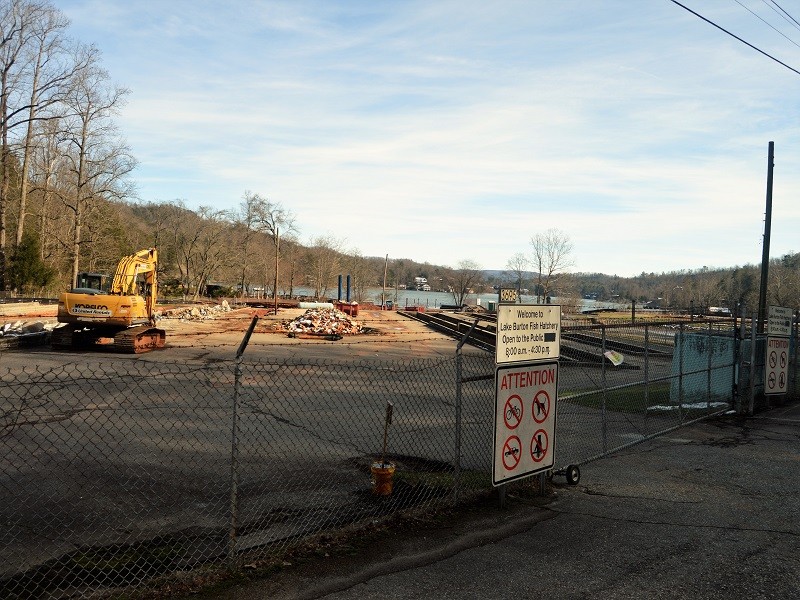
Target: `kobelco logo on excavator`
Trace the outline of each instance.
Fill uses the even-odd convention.
[[[104,310],[108,310],[108,306],[104,305],[82,304],[76,304],[75,303],[74,308],[79,309],[91,309]]]

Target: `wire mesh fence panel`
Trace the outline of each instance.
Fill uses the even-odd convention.
[[[226,448],[229,392],[208,382],[216,380],[213,368],[190,369],[186,366],[120,361],[83,366],[74,364],[42,371],[34,367],[18,372],[3,372],[2,404],[5,426],[0,436],[0,517],[4,525],[0,534],[0,597],[46,597],[67,591],[76,595],[96,587],[136,585],[157,573],[195,565],[218,556],[226,519],[228,452]]]
[[[496,391],[494,354],[465,346],[457,352],[454,341],[452,355],[424,358],[331,360],[281,358],[202,364],[84,357],[80,363],[61,364],[47,356],[36,366],[0,371],[0,598],[85,597],[106,588],[138,589],[157,576],[207,565],[220,569],[280,553],[298,541],[330,529],[387,515],[402,509],[455,501],[459,492],[491,489]],[[564,330],[558,380],[555,466],[578,464],[730,406],[737,346],[728,325],[680,324],[575,327]],[[391,463],[391,493],[385,493],[385,463]],[[391,424],[387,422],[387,406],[392,405]]]
[[[243,369],[239,436],[239,528],[236,552],[268,553],[302,536],[446,496],[452,489],[454,362],[452,358],[395,363],[359,362],[339,363],[315,361],[244,364]],[[371,481],[373,464],[386,462],[394,469],[391,495],[377,495]],[[393,404],[391,424],[386,423],[387,403]]]
[[[460,459],[464,474],[463,485],[466,489],[491,485],[492,451],[494,435],[495,401],[495,369],[494,354],[484,352],[480,353],[464,353],[462,375],[464,382],[461,387],[462,394]]]
[[[566,330],[563,336],[566,342],[559,380],[559,403],[557,429],[556,460],[558,464],[579,464],[673,428],[687,421],[730,408],[736,358],[736,348],[731,325],[694,324],[672,324],[577,327]]]

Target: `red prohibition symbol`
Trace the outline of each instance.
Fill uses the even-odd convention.
[[[512,430],[519,426],[522,420],[523,410],[524,405],[520,396],[515,394],[508,398],[505,404],[504,411],[504,420],[506,427]]]
[[[775,351],[771,351],[769,357],[769,363],[771,368],[775,368],[777,364],[777,354]]]
[[[785,368],[787,364],[787,356],[786,352],[781,352],[780,357],[780,365],[781,369]]]
[[[504,444],[502,452],[502,461],[505,468],[509,471],[513,470],[519,465],[521,458],[521,439],[515,435],[508,438]]]
[[[774,372],[770,372],[768,378],[768,385],[770,389],[775,389],[776,385],[776,375]]]
[[[548,437],[547,432],[543,429],[539,429],[534,434],[531,440],[531,445],[530,450],[532,459],[536,462],[541,462],[547,454],[548,444]]]
[[[532,412],[534,421],[539,424],[543,423],[548,417],[550,410],[550,398],[548,393],[544,390],[539,390],[533,398]]]

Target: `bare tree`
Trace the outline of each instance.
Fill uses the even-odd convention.
[[[522,292],[524,281],[530,262],[529,258],[522,252],[518,252],[511,257],[506,264],[506,268],[513,277],[515,281],[519,302],[522,302]]]
[[[64,133],[70,148],[68,153],[71,191],[65,203],[73,218],[71,247],[72,281],[76,280],[79,268],[84,221],[89,204],[97,197],[122,199],[126,197],[131,190],[125,178],[135,166],[135,161],[118,136],[112,119],[120,108],[128,91],[116,86],[110,86],[108,74],[96,65],[76,75],[65,98],[69,113],[66,120],[67,127]]]
[[[446,272],[444,276],[445,282],[451,293],[456,305],[461,306],[465,304],[467,297],[480,282],[483,275],[481,268],[475,261],[467,259],[459,262],[456,268]]]
[[[374,286],[378,280],[378,274],[375,269],[375,263],[364,257],[359,250],[355,249],[348,253],[345,263],[345,274],[351,276],[351,287],[352,295],[351,300],[361,303],[367,300],[368,290],[370,286]]]
[[[573,264],[571,257],[573,246],[569,236],[562,231],[552,227],[543,233],[537,234],[531,238],[531,244],[533,248],[532,265],[537,270],[537,302],[541,303],[542,298],[547,299],[555,288],[561,275]]]
[[[0,287],[5,288],[5,270],[7,265],[6,242],[8,223],[7,223],[12,172],[12,152],[9,136],[15,116],[23,110],[20,97],[24,96],[25,75],[25,51],[30,45],[35,33],[34,24],[39,20],[44,9],[44,5],[26,0],[8,0],[0,4],[0,171],[0,249]]]
[[[308,250],[308,261],[310,273],[311,284],[314,288],[315,298],[321,299],[327,296],[328,290],[336,276],[341,272],[344,242],[329,235],[316,237],[312,242],[312,246]]]
[[[800,306],[800,253],[792,255],[787,254],[777,259],[772,259],[769,274],[769,292],[770,300],[779,306],[796,308]]]
[[[207,207],[201,207],[199,211],[202,225],[198,230],[198,234],[195,239],[193,255],[188,259],[194,274],[194,286],[193,300],[197,300],[212,278],[230,259],[229,246],[226,241],[229,228],[226,220],[227,214],[223,211],[214,211]]]
[[[21,182],[16,237],[16,244],[20,243],[23,236],[29,189],[29,173],[36,131],[41,134],[44,130],[36,127],[37,122],[51,119],[56,120],[60,117],[56,109],[59,108],[68,85],[80,71],[97,61],[97,50],[92,47],[79,48],[76,52],[70,52],[65,46],[63,32],[69,24],[61,12],[47,7],[34,25],[28,64],[29,93],[27,105],[20,107],[26,110],[9,126],[25,125],[25,130],[22,148]]]
[[[241,262],[241,283],[243,292],[246,287],[246,274],[250,256],[252,243],[262,236],[268,237],[274,250],[273,299],[277,300],[281,238],[290,240],[297,232],[294,216],[279,203],[273,202],[255,193],[246,190],[236,221],[245,229],[243,250]]]

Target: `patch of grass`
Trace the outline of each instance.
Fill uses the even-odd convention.
[[[454,476],[452,471],[397,471],[395,474],[395,480],[402,480],[412,487],[423,486],[431,488],[443,488],[449,491],[453,490],[454,480]],[[487,473],[466,470],[462,470],[460,477],[460,486],[466,488],[488,488],[491,484],[491,476]]]
[[[640,413],[650,406],[670,404],[670,384],[666,381],[647,385],[641,384],[624,388],[602,391],[570,398],[564,398],[568,393],[562,394],[559,401],[592,408],[601,408],[605,396],[605,406],[606,410],[615,412]],[[647,401],[645,404],[645,396],[647,392]]]

